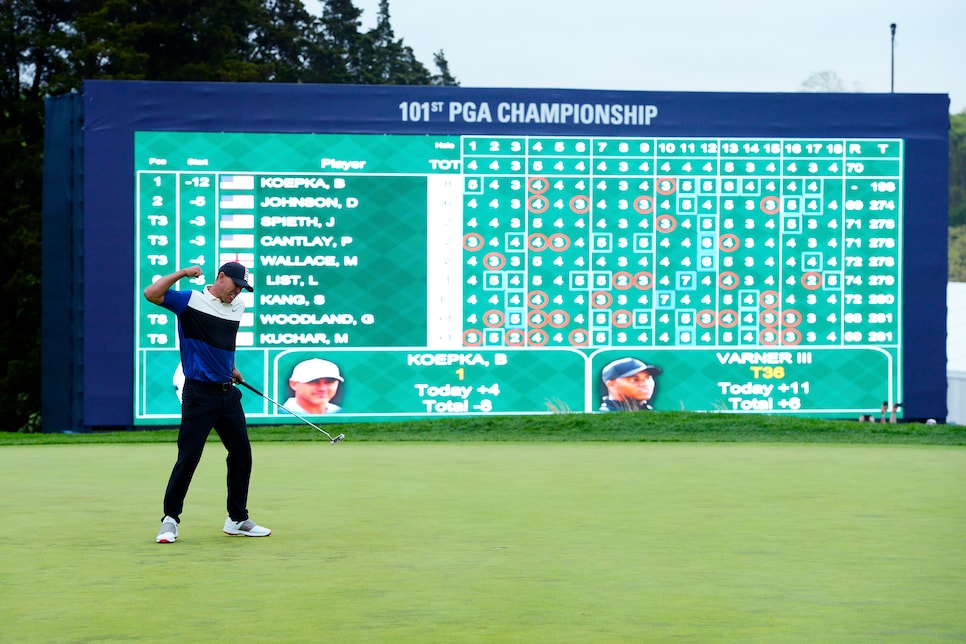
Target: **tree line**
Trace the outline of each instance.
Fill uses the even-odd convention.
[[[309,14],[301,0],[4,0],[0,5],[0,54],[5,72],[0,84],[0,191],[0,255],[3,259],[0,289],[0,405],[5,417],[0,431],[38,431],[41,390],[41,251],[42,173],[45,97],[81,90],[83,80],[120,80],[457,85],[442,50],[434,54],[431,71],[392,29],[388,0],[381,0],[374,28],[362,30],[361,11],[349,0],[323,0],[321,15]]]
[[[950,117],[949,220],[949,281],[966,282],[966,109]]]

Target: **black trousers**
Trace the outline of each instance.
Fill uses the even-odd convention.
[[[213,428],[227,450],[227,512],[233,521],[242,521],[248,519],[247,503],[252,463],[252,454],[247,428],[247,422],[241,403],[241,393],[237,387],[188,380],[183,388],[182,405],[182,418],[178,438],[178,457],[170,476],[164,498],[164,513],[180,522],[180,518],[190,483],[201,458],[208,436]]]

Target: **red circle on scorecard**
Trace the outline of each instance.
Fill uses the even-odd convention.
[[[726,328],[730,328],[736,326],[739,321],[739,317],[736,311],[729,309],[725,309],[720,312],[718,317],[719,325]]]
[[[790,309],[783,312],[782,317],[782,322],[789,327],[796,327],[802,322],[802,314],[796,310]]]
[[[607,291],[597,291],[592,294],[592,308],[608,308],[613,302],[613,296]]]
[[[629,328],[633,323],[633,316],[630,311],[624,310],[617,310],[612,313],[612,325],[618,328]]]
[[[572,346],[587,346],[589,342],[589,336],[586,330],[582,329],[574,329],[568,336],[569,341]]]
[[[649,272],[643,271],[634,275],[634,280],[636,288],[643,290],[648,290],[652,288],[653,284],[653,274]]]
[[[504,341],[509,346],[524,346],[526,337],[521,329],[508,329],[504,335]]]
[[[739,249],[741,245],[740,239],[736,235],[729,233],[721,235],[718,242],[719,249],[725,252],[733,252]]]
[[[570,316],[565,310],[558,309],[548,313],[548,323],[555,328],[562,328],[568,325],[570,321]]]
[[[562,252],[569,248],[571,241],[568,235],[561,233],[555,233],[550,236],[548,240],[549,247],[556,252]]]
[[[787,345],[797,345],[801,342],[802,336],[801,332],[797,329],[793,328],[785,328],[782,332],[782,344]]]
[[[488,270],[499,270],[505,267],[506,263],[506,258],[502,253],[496,252],[490,252],[484,258],[484,268]]]
[[[472,252],[480,250],[484,247],[484,239],[479,233],[469,233],[463,236],[463,249]]]
[[[527,201],[528,209],[530,212],[537,213],[544,213],[549,207],[549,200],[544,196],[537,194],[529,197]]]
[[[768,309],[761,312],[759,316],[759,323],[765,327],[777,327],[780,321],[778,312],[772,309]]]
[[[759,335],[759,341],[761,345],[769,346],[778,344],[780,337],[776,327],[767,327],[762,330]]]
[[[502,326],[505,320],[504,313],[498,310],[491,310],[484,313],[484,323],[487,327],[494,328]]]
[[[821,288],[823,282],[821,273],[817,272],[807,272],[803,274],[801,282],[803,287],[809,290],[817,290]]]
[[[780,301],[779,295],[776,291],[770,290],[762,293],[759,299],[760,304],[765,307],[770,309],[778,306]]]
[[[781,208],[781,202],[779,198],[771,196],[762,198],[760,204],[761,210],[767,214],[775,214],[779,212]]]
[[[548,322],[548,314],[540,310],[534,310],[529,313],[528,318],[528,325],[535,328],[541,328]]]
[[[651,197],[642,195],[638,197],[634,200],[633,205],[636,211],[641,214],[648,214],[654,211],[654,201]]]
[[[658,231],[664,233],[669,233],[675,230],[677,223],[675,218],[671,215],[665,214],[657,217],[655,221],[655,226]]]
[[[590,211],[591,204],[590,200],[587,196],[581,195],[576,195],[570,199],[570,207],[573,212],[577,214],[584,214]]]
[[[696,319],[696,323],[703,328],[711,328],[715,326],[717,322],[717,317],[714,311],[709,309],[705,309],[698,312]]]
[[[611,281],[613,287],[619,290],[626,290],[634,286],[634,276],[628,272],[621,271],[614,274]]]
[[[463,334],[463,346],[481,346],[483,342],[483,335],[479,330],[473,329],[466,329]]]
[[[542,346],[546,344],[549,339],[548,334],[541,330],[537,329],[529,332],[527,340],[530,346]]]
[[[549,300],[547,293],[540,291],[531,291],[528,295],[528,301],[531,307],[537,309],[541,309],[545,307]]]
[[[530,192],[536,195],[542,194],[548,190],[550,186],[549,181],[544,177],[538,176],[536,177],[531,177],[528,181],[528,188]],[[542,187],[538,186],[538,182],[542,182]]]
[[[674,193],[677,188],[677,181],[673,178],[658,178],[655,183],[655,188],[657,192],[663,195],[669,195]]]
[[[724,272],[719,275],[718,281],[720,289],[728,290],[732,290],[738,287],[740,281],[737,274],[733,272]]]
[[[538,252],[545,250],[548,246],[549,241],[546,235],[539,233],[533,233],[528,237],[527,244],[528,248],[533,251]]]

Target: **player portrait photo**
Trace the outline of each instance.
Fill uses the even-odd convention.
[[[338,413],[343,408],[333,400],[341,400],[342,394],[341,386],[345,381],[338,365],[333,362],[319,358],[310,358],[296,364],[287,380],[287,385],[293,394],[283,404],[284,408],[297,413],[316,415]]]
[[[661,368],[632,357],[624,357],[608,363],[601,371],[601,380],[605,391],[599,411],[649,411],[655,409],[652,405],[656,392],[656,377],[664,372]]]

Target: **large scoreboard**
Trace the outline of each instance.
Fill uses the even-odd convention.
[[[695,94],[381,87],[94,83],[85,88],[87,128],[104,134],[85,145],[87,231],[110,220],[112,243],[86,236],[85,281],[97,314],[113,319],[103,339],[128,363],[115,365],[112,394],[128,402],[122,422],[90,422],[99,412],[84,404],[83,425],[170,425],[178,422],[180,362],[176,318],[140,295],[154,279],[181,268],[198,264],[205,274],[175,288],[204,288],[227,260],[245,264],[253,284],[237,339],[237,365],[248,381],[279,402],[289,398],[295,366],[319,358],[339,370],[338,413],[312,417],[321,422],[598,411],[607,392],[602,374],[613,361],[632,358],[647,365],[656,382],[650,406],[662,410],[852,417],[896,406],[906,418],[945,417],[945,255],[948,100],[944,96]],[[261,397],[247,396],[244,403],[251,424],[291,423],[291,415]],[[124,284],[121,294],[90,277],[108,270]]]

